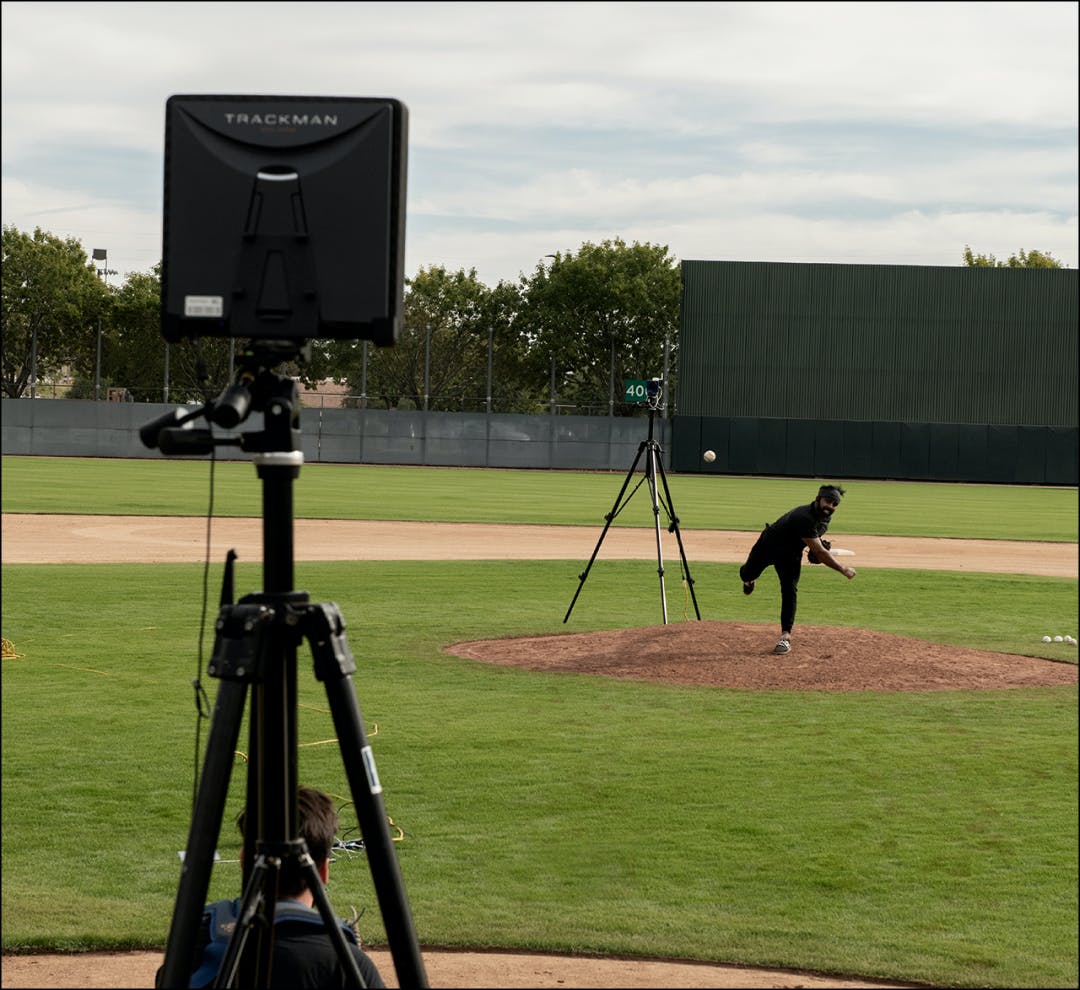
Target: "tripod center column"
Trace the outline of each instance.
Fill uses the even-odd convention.
[[[264,452],[253,454],[253,462],[263,483],[263,542],[264,592],[290,591],[293,587],[294,545],[293,485],[303,463],[303,454],[300,450]]]

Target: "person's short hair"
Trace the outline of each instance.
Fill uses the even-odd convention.
[[[820,487],[816,498],[826,497],[839,503],[845,492],[842,486],[833,484],[825,484]]]
[[[305,842],[309,853],[317,865],[328,859],[334,844],[339,822],[335,806],[329,795],[311,788],[301,787],[298,791],[298,832]],[[282,894],[291,895],[300,893],[308,886],[298,864],[290,859],[282,870],[279,882],[279,889]],[[237,817],[237,825],[243,837],[245,833],[246,807]]]

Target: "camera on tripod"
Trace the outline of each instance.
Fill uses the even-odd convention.
[[[659,410],[663,408],[663,396],[664,394],[662,378],[652,378],[646,382],[646,401],[649,408],[653,410]]]
[[[188,986],[200,941],[201,924],[244,711],[250,705],[248,771],[241,900],[214,986],[267,987],[277,947],[273,934],[282,871],[300,870],[338,962],[336,973],[349,986],[365,986],[354,948],[347,943],[316,866],[298,829],[297,646],[306,639],[313,651],[315,677],[325,688],[400,987],[429,986],[390,834],[382,790],[353,682],[356,664],[346,639],[344,618],[334,603],[314,603],[294,588],[293,486],[302,464],[298,384],[277,369],[292,358],[306,358],[312,339],[364,339],[382,347],[395,344],[403,317],[407,109],[395,99],[199,95],[170,97],[166,105],[161,330],[168,343],[205,337],[243,338],[239,371],[233,384],[198,410],[175,409],[140,429],[143,443],[166,454],[211,454],[221,444],[249,451],[263,485],[263,591],[232,602],[232,550],[227,561],[210,674],[220,680],[159,985],[168,988]],[[238,427],[252,411],[264,414],[264,429],[226,438],[189,427],[198,416],[228,430]]]
[[[626,382],[626,401],[648,403],[648,437],[641,444],[611,511],[605,517],[605,525],[589,563],[579,577],[579,585],[562,622],[567,622],[611,524],[641,484],[647,482],[652,499],[652,511],[656,533],[657,560],[663,622],[667,625],[668,617],[660,526],[660,513],[662,507],[669,519],[668,532],[674,534],[678,543],[685,585],[693,602],[697,619],[701,618],[678,525],[678,518],[674,513],[663,465],[663,453],[660,443],[654,437],[655,412],[663,408],[663,379],[657,376],[647,380],[637,379]],[[639,462],[645,456],[645,475],[627,496],[627,490]],[[658,480],[663,489],[663,498],[657,486]]]

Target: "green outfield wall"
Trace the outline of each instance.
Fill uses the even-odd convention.
[[[1076,485],[1078,433],[1078,286],[1076,270],[688,261],[682,263],[683,287],[678,364],[679,408],[673,424],[671,466],[680,471]],[[716,450],[717,460],[707,465],[700,458],[704,449]]]

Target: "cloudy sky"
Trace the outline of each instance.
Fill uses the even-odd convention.
[[[532,272],[545,255],[612,238],[666,245],[677,259],[958,265],[965,245],[1003,260],[1020,249],[1046,251],[1074,269],[1078,262],[1078,5],[1073,2],[989,3],[324,3],[56,3],[15,1],[2,7],[2,220],[28,232],[37,227],[108,251],[109,266],[121,273],[147,270],[160,260],[165,101],[173,93],[395,97],[410,112],[406,275],[429,265],[474,269],[487,285]]]

